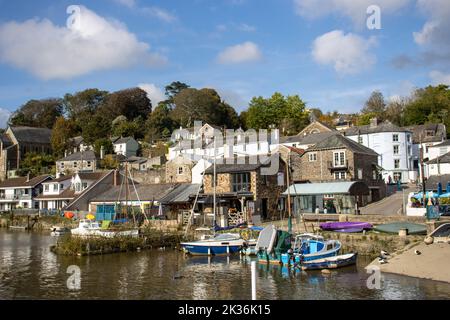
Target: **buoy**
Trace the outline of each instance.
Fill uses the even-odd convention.
[[[434,243],[434,237],[429,236],[424,239],[425,244],[430,245]]]
[[[421,255],[421,252],[419,250],[415,250],[414,253],[417,255]]]

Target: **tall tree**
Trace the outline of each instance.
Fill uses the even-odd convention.
[[[238,117],[234,109],[223,101],[217,92],[213,89],[209,89],[205,88],[200,90],[189,88],[183,90],[174,97],[175,108],[172,110],[171,115],[172,119],[183,126],[193,126],[195,121],[202,121],[213,125],[224,126],[232,129],[238,122]]]
[[[305,111],[305,104],[298,95],[285,97],[280,93],[275,93],[268,99],[261,97],[254,97],[251,101],[246,114],[246,127],[254,129],[266,129],[274,127],[280,128],[283,134],[288,135],[295,134],[302,130],[309,122],[309,113]]]
[[[96,112],[98,108],[103,102],[108,94],[108,92],[99,90],[100,89],[88,89],[78,92],[74,94],[66,94],[64,97],[64,105],[67,116],[75,120],[76,120],[82,115],[87,114],[91,115]]]
[[[116,118],[121,115],[125,116],[129,120],[133,120],[140,116],[145,120],[149,116],[152,110],[152,105],[145,91],[139,88],[132,88],[115,92],[108,95],[98,110],[103,116],[108,118],[109,121],[112,121]]]
[[[428,86],[425,88],[417,89],[413,94],[410,102],[406,105],[404,113],[405,121],[406,125],[423,124],[433,122],[441,122],[445,124],[447,129],[447,136],[450,137],[450,90],[448,85],[439,85],[437,86]]]
[[[165,94],[168,98],[169,102],[172,103],[175,96],[185,89],[190,88],[190,86],[184,83],[177,81],[175,81],[165,87]]]
[[[52,98],[53,99],[35,100],[31,100],[22,106],[11,116],[9,120],[9,124],[15,126],[21,126],[42,127],[52,129],[58,117],[62,116],[63,110],[63,104],[62,99]]]
[[[376,115],[377,118],[380,118],[380,120],[384,120],[386,108],[386,103],[385,103],[383,94],[379,91],[374,91],[366,102],[364,108],[362,109],[362,113],[365,114],[371,113]]]
[[[169,115],[171,110],[167,101],[159,103],[149,118],[146,123],[147,130],[145,138],[146,141],[151,142],[157,139],[169,137],[171,132],[175,129],[176,124]]]
[[[69,119],[64,119],[66,118],[62,117],[58,117],[53,128],[51,138],[51,142],[53,151],[55,156],[59,158],[59,157],[63,156],[65,151],[72,147],[71,142],[71,138],[75,136],[76,132],[76,126],[73,120]]]

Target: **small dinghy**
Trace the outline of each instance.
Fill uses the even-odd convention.
[[[374,227],[369,223],[363,222],[331,222],[327,223],[322,223],[320,224],[320,228],[325,231],[331,231],[347,233],[356,233],[361,232],[365,230],[370,230]]]
[[[390,223],[386,224],[378,225],[373,228],[373,230],[380,232],[394,234],[398,234],[400,230],[404,229],[408,229],[408,234],[413,235],[425,235],[427,234],[427,230],[425,225],[418,224],[406,222],[393,222],[395,223]]]
[[[450,223],[446,223],[442,225],[441,225],[428,236],[433,238],[433,242],[438,243],[450,243]]]
[[[309,261],[306,261],[301,264],[301,270],[312,270],[331,269],[335,269],[352,265],[356,264],[357,257],[357,253],[349,253],[351,254],[346,254],[327,258]]]

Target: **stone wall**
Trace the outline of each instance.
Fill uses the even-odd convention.
[[[160,167],[162,168],[156,169],[148,169],[145,171],[141,171],[133,170],[131,171],[132,179],[141,184],[155,184],[164,183],[166,180],[166,170],[165,166]]]
[[[181,156],[170,161],[166,163],[166,183],[192,183],[192,169],[194,165],[193,162],[188,159],[185,159]],[[179,169],[182,168],[182,172],[180,175]]]

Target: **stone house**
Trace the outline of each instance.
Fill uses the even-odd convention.
[[[20,169],[21,163],[28,153],[48,154],[52,154],[51,143],[51,130],[46,128],[39,128],[19,126],[10,126],[0,137],[0,180],[16,177],[16,170]]]
[[[96,172],[99,162],[99,160],[95,154],[93,150],[88,150],[81,152],[76,152],[56,161],[56,171],[58,178],[60,174],[67,175],[78,172]]]
[[[166,173],[165,177],[166,179],[166,183],[192,183],[192,169],[195,164],[190,158],[180,155],[174,159],[166,163]]]
[[[300,181],[315,182],[330,182],[359,181],[364,182],[369,188],[370,194],[359,200],[359,205],[363,206],[370,202],[377,201],[385,197],[386,191],[386,187],[381,177],[381,167],[378,166],[378,153],[341,135],[335,135],[318,143],[312,147],[306,150],[300,159],[300,170],[297,170],[295,178]]]
[[[217,213],[222,215],[227,213],[230,209],[239,212],[245,212],[257,219],[268,220],[280,217],[280,211],[281,193],[286,189],[285,172],[285,164],[279,154],[275,154],[265,162],[258,161],[254,164],[246,157],[246,164],[224,164],[216,165],[216,197],[218,209]],[[209,198],[209,205],[214,192],[213,173],[214,175],[214,166],[207,168],[205,174],[203,188],[203,197]],[[271,170],[270,174],[265,174],[265,170],[275,163],[275,170]]]

